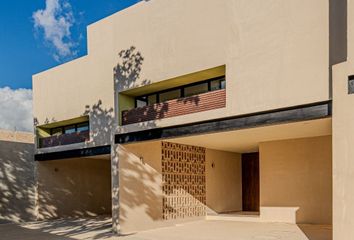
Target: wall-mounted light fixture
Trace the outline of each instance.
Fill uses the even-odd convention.
[[[353,94],[354,92],[354,75],[352,75],[348,77],[348,94]]]

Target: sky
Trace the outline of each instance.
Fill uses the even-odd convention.
[[[141,0],[18,0],[2,0],[0,4],[0,128],[21,131],[32,131],[33,127],[32,112],[32,75],[87,54],[87,39],[86,29],[88,25],[136,3]]]

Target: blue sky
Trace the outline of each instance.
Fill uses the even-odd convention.
[[[141,0],[1,0],[0,5],[0,117],[0,129],[33,132],[32,99],[32,75],[87,54],[86,26],[140,1]]]
[[[68,56],[57,61],[53,57],[53,49],[50,44],[44,39],[42,30],[38,29],[34,26],[33,13],[41,9],[45,9],[46,4],[46,0],[4,0],[0,2],[0,88],[7,86],[13,89],[22,88],[32,88],[31,77],[32,75],[39,72],[57,65],[73,58],[81,56],[86,54],[86,27],[87,25],[112,14],[120,10],[138,2],[140,0],[66,0],[71,6],[71,10],[73,14],[74,23],[70,29],[71,33],[71,41],[75,43],[74,51],[77,52],[74,56]],[[58,1],[63,3],[63,0]]]

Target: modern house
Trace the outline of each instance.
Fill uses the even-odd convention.
[[[33,76],[34,106],[38,187],[39,217],[45,219],[72,216],[112,215],[113,230],[126,233],[200,219],[238,218],[246,215],[248,221],[301,223],[333,226],[334,240],[350,239],[354,232],[354,189],[352,185],[354,177],[354,117],[354,77],[354,4],[353,0],[274,0],[270,1],[218,0],[182,0],[176,1],[153,0],[142,2],[93,24],[88,27],[88,55]]]

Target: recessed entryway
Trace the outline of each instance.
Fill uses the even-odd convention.
[[[122,186],[126,187],[126,195],[121,193],[121,205],[125,210],[125,229],[136,227],[132,223],[132,217],[136,217],[136,222],[144,221],[152,227],[170,224],[162,218],[161,207],[164,201],[159,192],[142,193],[150,198],[140,202],[138,206],[144,206],[141,210],[131,204],[133,197],[141,193],[141,189],[152,189],[151,185],[160,190],[160,180],[167,191],[172,193],[173,201],[168,202],[169,210],[179,216],[178,222],[190,221],[189,216],[184,217],[180,207],[174,205],[189,203],[185,206],[190,207],[189,200],[181,201],[174,195],[183,194],[199,205],[202,211],[206,206],[207,220],[222,220],[248,222],[280,222],[290,224],[312,224],[318,226],[324,225],[330,227],[331,223],[331,137],[330,133],[331,125],[331,119],[317,120],[248,129],[231,132],[220,132],[165,140],[178,148],[174,151],[169,150],[165,153],[172,156],[174,165],[168,170],[180,175],[191,174],[191,179],[181,182],[180,178],[166,177],[161,171],[161,167],[166,168],[161,159],[166,157],[161,153],[163,144],[159,142],[154,142],[125,145],[125,151],[121,151],[122,157],[132,160],[131,168],[122,167],[128,170],[120,171],[121,177],[127,176],[125,181],[133,179],[136,186],[141,186],[135,189],[121,181]],[[198,149],[205,154],[205,164],[198,164],[197,168],[193,166],[199,158],[197,158]],[[132,168],[149,174],[137,174],[132,178]],[[205,192],[203,184],[191,180],[197,177],[205,180]],[[188,149],[193,152],[192,157],[188,157],[184,149]],[[196,170],[200,168],[205,170],[205,176]],[[145,180],[135,176],[151,176]],[[177,184],[171,186],[172,181],[177,181]],[[195,188],[199,194],[192,194]],[[153,211],[158,214],[152,216]]]

